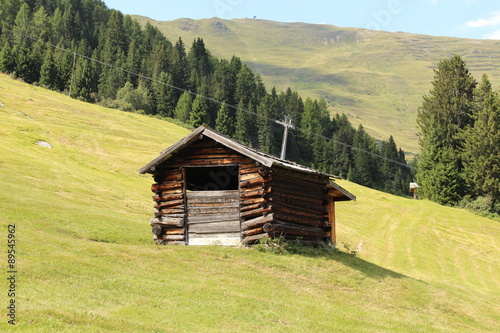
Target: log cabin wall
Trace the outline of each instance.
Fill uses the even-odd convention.
[[[152,185],[151,189],[154,193],[152,198],[155,202],[155,216],[150,222],[154,236],[154,240],[156,245],[179,244],[186,244],[185,216],[184,177],[181,167],[180,168],[165,169],[161,172],[154,175],[154,179],[156,183]]]
[[[241,240],[240,207],[240,177],[244,183],[248,178],[248,167],[257,167],[252,160],[208,138],[204,138],[176,154],[156,168],[155,173],[156,184],[152,188],[155,192],[154,198],[157,202],[156,218],[151,221],[156,244],[181,244],[204,245],[212,244],[237,245]],[[166,225],[165,220],[171,221],[173,217],[178,224],[174,226]],[[177,183],[170,182],[171,177],[176,177]],[[164,193],[166,188],[174,193]],[[161,194],[168,194],[167,198]],[[244,176],[239,173],[246,172]]]
[[[241,182],[242,196],[242,238],[244,244],[253,244],[265,237],[278,237],[282,236],[288,239],[295,239],[299,236],[303,244],[312,245],[324,244],[330,240],[331,225],[329,223],[327,207],[329,202],[324,177],[306,177],[302,174],[281,169],[270,170],[263,168],[254,168],[245,176],[244,168]]]
[[[241,191],[240,212],[242,236],[242,240],[243,244],[254,244],[260,239],[269,235],[262,229],[266,223],[273,222],[274,218],[270,204],[269,198],[269,194],[271,190],[270,186],[272,179],[269,170],[262,168],[256,163],[252,162],[240,166],[240,187]]]
[[[328,213],[327,209],[329,201],[325,183],[328,179],[313,177],[306,177],[303,175],[281,169],[272,173],[271,193],[269,199],[273,209],[274,218],[274,222],[264,225],[264,231],[268,232],[269,236],[274,237],[283,236],[287,239],[295,239],[299,236],[305,245],[318,245],[330,241],[329,233],[331,229],[328,220]]]
[[[328,216],[328,196],[325,189],[324,179],[319,178],[301,179],[301,174],[283,170],[270,170],[247,158],[238,166],[239,189],[235,191],[186,191],[190,184],[186,176],[186,169],[190,166],[179,166],[184,164],[191,165],[182,155],[160,168],[154,178],[157,183],[152,185],[153,197],[156,203],[155,216],[151,221],[156,244],[191,244],[206,245],[210,243],[216,243],[219,238],[224,245],[235,245],[241,241],[249,245],[257,243],[261,238],[283,236],[287,239],[295,239],[299,236],[303,243],[309,245],[318,245],[328,241],[331,229]],[[242,158],[227,148],[224,155],[225,163],[219,165],[234,165],[235,159],[240,162]],[[193,148],[198,154],[211,149],[204,144]],[[205,155],[205,163],[210,166],[215,166],[215,159]],[[195,165],[203,170],[197,159]]]
[[[263,229],[271,237],[276,237],[283,236],[287,239],[295,239],[299,237],[305,245],[318,245],[330,241],[329,234],[331,227],[328,222],[328,213],[327,209],[328,201],[328,193],[325,188],[325,182],[329,180],[324,177],[307,176],[301,173],[283,169],[277,169],[272,172],[272,177],[271,190],[269,197],[270,204],[272,205],[274,217],[274,221],[264,225]]]

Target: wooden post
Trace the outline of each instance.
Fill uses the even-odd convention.
[[[336,244],[336,229],[335,210],[335,202],[334,202],[332,197],[330,196],[327,210],[328,212],[328,219],[331,226],[330,237],[331,235],[331,240],[333,244]]]

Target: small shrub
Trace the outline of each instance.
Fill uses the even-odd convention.
[[[266,237],[259,240],[258,244],[254,245],[256,249],[261,252],[267,252],[282,255],[286,255],[290,254],[288,250],[289,245],[287,241],[284,236],[281,236],[276,238]]]
[[[494,203],[492,196],[480,196],[476,198],[472,198],[471,196],[465,196],[458,205],[459,207],[464,208],[479,215],[487,218],[496,219],[500,218],[500,203]]]

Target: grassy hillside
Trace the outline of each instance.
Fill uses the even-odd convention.
[[[342,181],[341,185],[357,195],[358,202],[338,204],[339,241],[359,249],[359,257],[343,254],[326,254],[320,257],[280,256],[249,249],[210,247],[158,247],[153,245],[148,223],[152,210],[150,177],[137,175],[137,170],[173,142],[187,134],[187,130],[164,121],[78,102],[60,94],[24,84],[0,74],[0,217],[3,252],[2,265],[5,276],[7,224],[16,224],[18,278],[17,285],[18,325],[14,328],[7,324],[5,316],[0,323],[0,330],[30,332],[233,332],[238,331],[281,332],[298,331],[333,332],[490,332],[499,329],[500,315],[499,223],[456,209],[442,207],[426,201],[416,201],[393,196]],[[7,280],[2,278],[2,301],[7,305]],[[40,140],[47,141],[54,147],[50,149],[36,144]]]
[[[407,151],[418,152],[416,122],[417,107],[421,104],[422,95],[427,94],[438,62],[457,54],[462,55],[474,76],[478,79],[486,72],[496,88],[500,83],[500,64],[496,60],[500,55],[500,41],[486,40],[472,40],[401,33],[378,32],[358,29],[300,23],[283,23],[261,20],[242,19],[236,20],[207,19],[199,20],[180,19],[175,21],[160,22],[136,16],[143,25],[148,21],[165,33],[168,38],[174,41],[181,36],[189,48],[195,37],[202,37],[215,56],[227,58],[237,55],[263,77],[269,88],[274,85],[279,89],[291,87],[302,95],[325,99],[332,107],[332,112],[343,112],[349,115],[354,123],[361,123],[374,137],[386,139],[392,134],[398,143]]]

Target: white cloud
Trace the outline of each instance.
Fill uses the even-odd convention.
[[[466,26],[470,28],[478,28],[496,26],[500,25],[500,11],[490,14],[490,18],[482,18],[477,20],[471,21],[466,22]]]
[[[485,35],[484,36],[485,39],[493,39],[500,40],[500,30],[498,30],[489,34]]]

